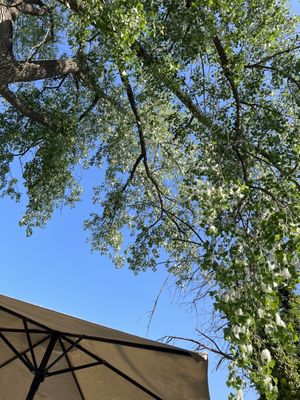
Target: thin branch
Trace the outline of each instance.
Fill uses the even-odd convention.
[[[273,108],[269,107],[266,106],[261,104],[249,102],[242,100],[239,102],[243,105],[245,105],[251,107],[255,107],[260,108],[267,111],[273,112],[281,116],[281,113],[277,110]]]
[[[222,351],[219,347],[215,340],[210,337],[202,332],[198,329],[195,330],[199,333],[199,334],[203,336],[211,342],[213,343],[213,344],[219,352],[221,354],[223,353],[224,356],[227,354],[222,352]],[[231,359],[233,359],[232,357]]]
[[[67,77],[67,75],[64,75],[61,79],[58,85],[54,86],[43,86],[43,87],[40,93],[43,94],[44,91],[47,90],[51,90],[55,89],[56,90],[60,90],[61,87],[65,81]]]
[[[201,242],[204,244],[204,242],[200,235],[198,233],[193,226],[189,224],[189,223],[185,221],[180,217],[174,214],[169,211],[168,210],[168,214],[169,214],[178,220],[190,230],[193,232],[200,241]]]
[[[196,344],[198,346],[197,349],[198,350],[205,349],[210,351],[216,354],[220,355],[225,358],[229,360],[233,361],[234,359],[231,355],[226,353],[219,349],[219,348],[212,339],[211,339],[207,337],[209,339],[216,345],[216,348],[213,348],[206,345],[194,339],[184,338],[185,337],[171,336],[166,336],[162,338],[162,340],[166,339],[168,343],[173,340],[178,340],[185,341]]]
[[[164,206],[163,197],[167,197],[160,188],[158,183],[151,173],[148,163],[146,142],[141,120],[138,110],[133,91],[128,78],[127,75],[120,73],[120,76],[125,88],[130,106],[133,114],[134,114],[140,141],[141,153],[135,164],[136,167],[143,160],[144,165],[147,177],[151,181],[155,188],[158,196],[161,211],[161,215],[166,214],[170,220],[174,223],[177,229],[180,234],[184,233],[180,226],[176,221],[176,219],[188,227],[193,231],[200,241],[202,241],[201,237],[198,234],[188,223],[184,221],[179,217],[173,214],[168,210]]]
[[[126,91],[128,99],[132,112],[134,115],[140,142],[141,154],[147,177],[153,184],[156,190],[159,200],[161,207],[162,212],[164,208],[163,204],[162,194],[158,184],[154,177],[153,177],[148,164],[147,154],[147,150],[144,132],[142,126],[141,118],[140,117],[136,103],[133,91],[129,81],[128,77],[120,72],[120,76]]]
[[[30,150],[39,145],[43,143],[45,141],[42,139],[38,139],[32,143],[22,151],[21,151],[18,153],[12,153],[11,155],[14,157],[21,157],[28,153]]]
[[[252,64],[249,64],[245,65],[245,68],[252,68],[258,66],[258,65],[266,62],[280,55],[287,53],[289,53],[298,49],[300,49],[300,45],[299,45],[280,51],[279,51],[269,56],[267,56],[256,62]]]
[[[80,121],[86,117],[96,106],[99,100],[100,99],[98,94],[97,93],[89,107],[79,116],[78,120]]]
[[[276,203],[281,206],[283,205],[269,190],[263,187],[252,185],[248,185],[250,189],[256,190],[260,191],[264,193],[268,196]]]
[[[147,331],[146,336],[148,336],[149,332],[153,317],[157,307],[158,303],[159,300],[168,281],[169,277],[169,274],[163,283],[155,299],[152,310],[151,310],[147,327]]]
[[[267,71],[273,71],[281,74],[286,78],[295,84],[300,91],[300,82],[293,77],[289,75],[286,75],[285,71],[272,66],[269,66],[257,64],[252,64],[254,65],[244,66],[244,68],[254,68],[263,69]]]
[[[194,245],[201,246],[201,243],[191,240],[179,238],[172,238],[172,241],[177,241],[190,244]]]
[[[51,28],[48,28],[42,40],[30,49],[31,54],[26,61],[31,61],[37,53],[40,48],[48,41],[49,33],[51,33]]]
[[[294,178],[290,176],[276,163],[274,163],[274,162],[268,153],[262,150],[258,149],[257,149],[260,155],[261,155],[266,158],[269,162],[270,163],[280,172],[281,176],[286,177],[297,186],[298,189],[300,189],[300,185],[296,178]],[[297,169],[297,166],[296,167]]]
[[[143,155],[141,153],[138,158],[136,160],[131,170],[130,175],[122,189],[122,192],[124,192],[134,177],[136,170],[138,166],[143,159]]]

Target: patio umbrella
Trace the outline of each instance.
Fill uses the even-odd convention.
[[[207,360],[205,356],[175,347],[138,337],[122,332],[0,295],[0,400],[164,400],[209,400],[207,377]]]

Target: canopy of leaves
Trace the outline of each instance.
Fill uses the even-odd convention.
[[[295,292],[299,277],[300,230],[300,119],[300,44],[297,28],[298,18],[290,16],[287,1],[261,0],[219,0],[168,0],[51,1],[46,4],[51,13],[40,18],[20,16],[15,23],[14,49],[18,59],[49,59],[71,55],[88,71],[89,83],[71,75],[18,85],[18,97],[32,108],[44,114],[53,124],[44,126],[19,114],[15,109],[4,104],[0,118],[0,184],[3,194],[18,197],[15,178],[11,178],[10,167],[16,157],[21,160],[28,201],[27,210],[21,222],[30,234],[33,227],[44,225],[58,206],[73,205],[80,199],[81,189],[76,178],[78,166],[85,168],[95,167],[105,170],[105,180],[95,188],[94,201],[97,211],[85,223],[85,228],[90,231],[92,248],[103,254],[111,254],[117,267],[127,264],[135,272],[155,267],[162,262],[181,284],[191,283],[200,289],[204,286],[213,299],[216,309],[225,320],[224,336],[230,344],[231,367],[228,383],[237,389],[243,388],[243,373],[249,378],[264,399],[299,399],[300,366],[299,357],[299,298]],[[129,230],[131,239],[123,243],[123,234]]]

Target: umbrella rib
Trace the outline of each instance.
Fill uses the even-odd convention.
[[[76,342],[73,343],[75,344],[71,344],[69,348],[63,350],[62,354],[55,359],[47,368],[46,370],[48,371],[59,361],[70,351],[82,340],[82,338],[78,338]]]
[[[28,365],[31,365],[34,370],[34,367],[27,354],[26,352],[23,356],[26,361],[27,361]]]
[[[33,364],[35,369],[37,369],[37,364],[35,354],[33,349],[32,342],[29,331],[28,330],[28,325],[26,320],[24,318],[23,323],[26,333],[27,340],[29,347]]]
[[[77,378],[76,375],[72,369],[71,372],[71,373],[78,391],[81,398],[81,400],[86,400],[83,394],[81,387]],[[62,349],[65,353],[65,357],[69,368],[73,368],[71,361],[66,351],[65,351],[66,349],[60,337],[59,340]]]
[[[176,354],[187,356],[192,356],[192,352],[191,351],[174,347],[161,347],[157,345],[153,344],[135,343],[129,342],[122,340],[105,338],[86,335],[83,335],[79,337],[81,337],[84,339],[89,340],[107,343],[111,343],[119,345],[128,346],[126,347],[140,348],[146,350],[150,350],[159,352],[163,352],[167,353]],[[67,336],[71,338],[72,337],[76,337],[80,336],[72,333],[63,332],[62,334],[66,337]]]
[[[38,367],[38,368],[35,372],[35,374],[27,395],[26,400],[33,400],[33,399],[39,388],[40,384],[44,381],[45,377],[45,371],[47,364],[49,361],[53,351],[56,343],[58,339],[58,334],[54,331],[50,337],[49,342],[46,349],[39,366]]]
[[[17,355],[6,361],[0,365],[0,369],[6,366],[17,359],[18,359],[18,357]],[[51,336],[46,336],[41,340],[34,344],[33,347],[34,348],[38,346],[47,340]],[[18,353],[22,356],[28,352],[30,351],[30,349],[26,349],[26,350],[20,353]]]
[[[31,372],[32,370],[33,372],[34,368],[29,361],[29,360],[27,357],[26,353],[21,355],[18,351],[6,337],[0,332],[0,337],[2,340],[7,346],[15,355]]]
[[[105,366],[120,376],[124,379],[128,381],[141,390],[156,400],[163,400],[163,399],[148,389],[138,382],[109,363],[83,347],[79,344],[75,346],[84,353],[88,355],[96,360],[100,362]],[[65,340],[70,343],[74,343],[72,339],[65,337],[64,338]]]
[[[94,362],[77,366],[73,367],[73,366],[59,370],[57,370],[52,372],[48,372],[44,375],[47,377],[49,377],[66,373],[80,370],[90,368],[96,366],[103,365],[103,362],[97,361]]]

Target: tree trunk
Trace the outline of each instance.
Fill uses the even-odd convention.
[[[13,92],[9,90],[8,85],[12,83],[36,81],[66,75],[79,73],[80,69],[77,62],[72,59],[49,60],[43,61],[16,61],[13,52],[13,23],[15,18],[22,13],[26,13],[35,16],[41,16],[47,13],[46,7],[38,0],[33,0],[30,2],[27,0],[18,0],[14,3],[8,0],[1,0],[0,7],[0,95],[4,97],[11,105],[23,115],[49,127],[49,123],[45,117],[38,112],[31,109],[24,104],[17,98]],[[32,5],[37,3],[38,7]]]

